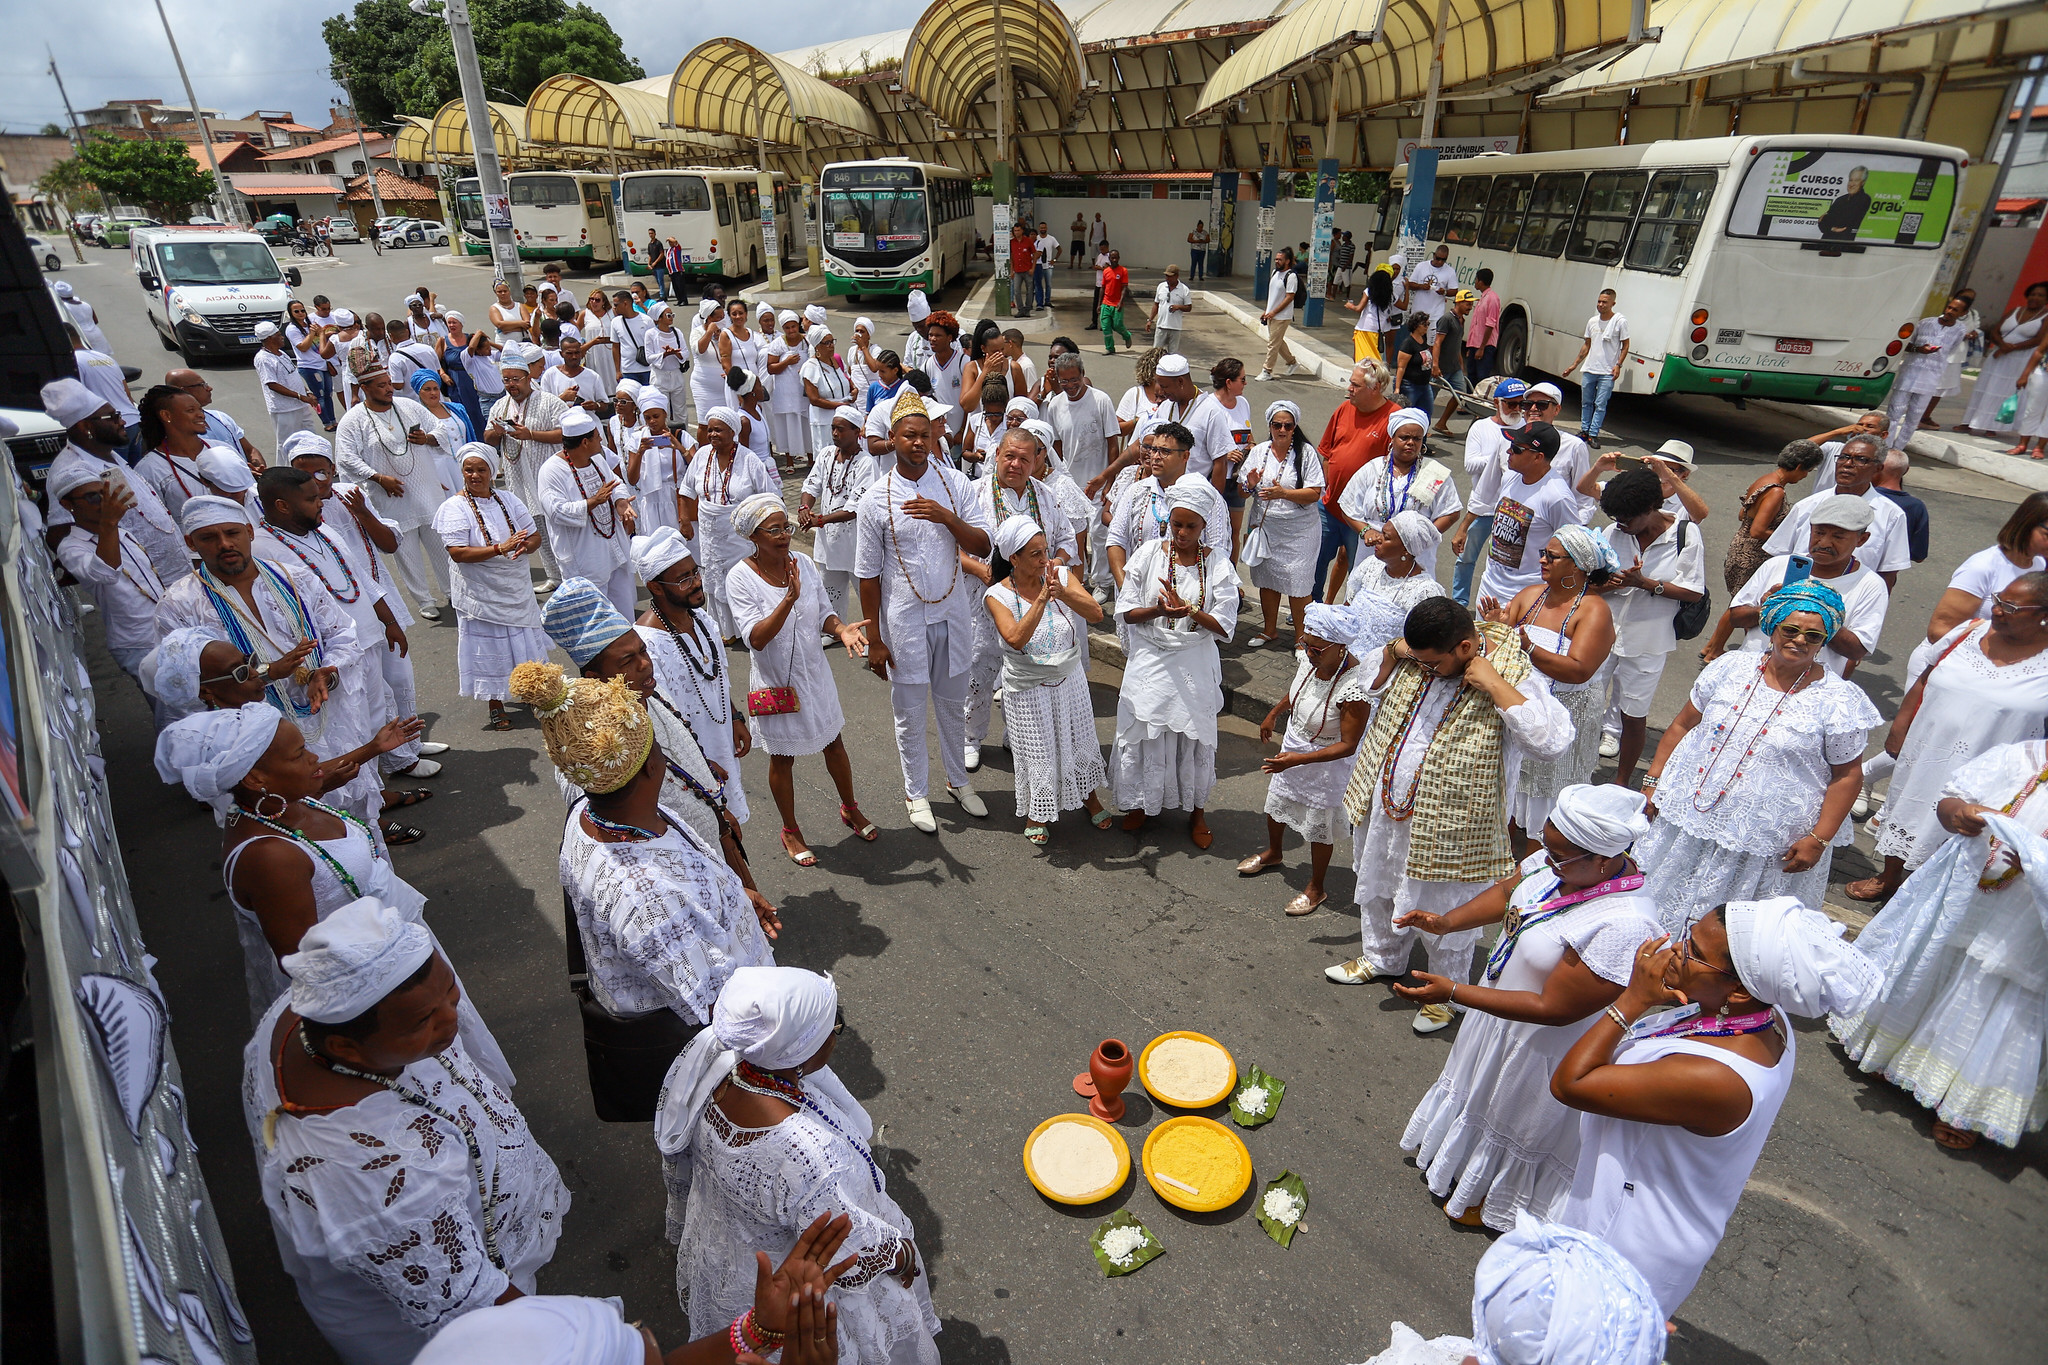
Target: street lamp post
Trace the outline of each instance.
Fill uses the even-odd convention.
[[[511,286],[516,299],[523,283],[519,257],[509,218],[509,202],[496,148],[494,128],[476,52],[467,0],[439,0],[441,14],[449,27],[485,209],[485,220],[497,273]],[[409,7],[418,14],[432,15],[437,0],[409,0]]]
[[[229,222],[241,222],[244,216],[237,199],[222,170],[212,141],[210,125],[199,106],[161,0],[156,0],[156,7],[196,123],[200,133],[214,181],[220,210]]]

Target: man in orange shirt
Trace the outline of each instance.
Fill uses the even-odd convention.
[[[1127,270],[1120,265],[1120,252],[1113,250],[1109,252],[1109,263],[1103,272],[1101,289],[1102,297],[1098,320],[1105,347],[1105,355],[1114,355],[1114,341],[1112,333],[1121,334],[1128,349],[1134,346],[1132,336],[1125,323],[1123,313],[1123,302],[1129,279]]]
[[[1347,399],[1331,416],[1317,448],[1323,463],[1326,485],[1321,504],[1322,540],[1317,562],[1315,586],[1317,601],[1332,601],[1359,552],[1359,535],[1336,509],[1346,486],[1364,465],[1388,452],[1387,422],[1399,407],[1391,399],[1392,377],[1380,361],[1368,359],[1355,364],[1349,376]]]
[[[1009,248],[1013,317],[1027,317],[1031,314],[1032,280],[1037,254],[1032,236],[1020,226],[1012,227]]]

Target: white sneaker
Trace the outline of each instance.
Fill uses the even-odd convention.
[[[1302,372],[1304,367],[1298,363],[1291,363],[1281,372],[1283,376],[1290,376]]]
[[[1269,381],[1273,378],[1272,373],[1268,370],[1262,369],[1254,378],[1256,382],[1264,382]]]
[[[439,621],[441,613],[438,607],[432,604],[428,604],[419,609],[419,616],[426,620]]]
[[[1598,751],[1600,758],[1611,759],[1618,758],[1620,747],[1618,735],[1603,732],[1599,745]]]
[[[1870,789],[1867,785],[1860,788],[1850,812],[1852,819],[1861,820],[1868,818],[1871,810],[1871,798],[1872,794]]]
[[[408,778],[431,778],[440,773],[443,767],[441,763],[429,758],[421,758],[409,768],[400,773],[393,775]]]
[[[987,818],[988,809],[985,803],[971,787],[953,787],[949,784],[947,788],[948,793],[961,807],[964,812],[973,818]]]
[[[542,597],[552,592],[558,585],[557,581],[552,579],[545,579],[534,587],[534,593],[536,597]]]
[[[963,758],[965,770],[970,773],[978,771],[981,765],[981,746],[971,743],[965,745]]]
[[[929,834],[937,834],[937,825],[930,808],[929,801],[924,798],[906,799],[906,807],[911,825],[922,832]]]
[[[1428,1035],[1442,1030],[1454,1022],[1454,1014],[1449,1004],[1428,1004],[1421,1007],[1412,1025],[1413,1031],[1420,1035]]]
[[[423,756],[432,756],[447,752],[451,746],[445,743],[439,742],[425,741],[419,745],[419,753]]]

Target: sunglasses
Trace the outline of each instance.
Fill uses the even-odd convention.
[[[847,1027],[847,1021],[843,1005],[835,1007],[835,1022],[831,1035],[836,1038],[843,1035]]]
[[[1276,419],[1269,423],[1269,427],[1274,430],[1283,430],[1290,431],[1296,429],[1296,423],[1290,420],[1284,420]]]
[[[1706,958],[1697,947],[1690,926],[1686,935],[1679,943],[1679,953],[1681,962],[1696,963],[1718,974],[1739,980],[1738,974],[1732,970],[1718,966]]]
[[[74,492],[66,494],[58,500],[64,503],[78,503],[88,506],[97,507],[104,501],[105,495],[103,491],[92,492]]]
[[[1543,548],[1538,550],[1538,559],[1544,562],[1556,562],[1568,559],[1569,555],[1563,552],[1555,552]]]
[[[1781,626],[1775,634],[1776,638],[1786,643],[1801,642],[1817,646],[1824,645],[1829,637],[1823,632],[1811,630],[1804,630],[1788,626]]]
[[[245,661],[231,670],[227,675],[211,678],[203,678],[198,681],[201,686],[224,683],[231,681],[240,684],[247,684],[254,680],[256,666],[250,662]]]
[[[1527,409],[1546,409],[1559,406],[1558,401],[1545,398],[1525,399],[1522,406]]]
[[[1521,411],[1526,404],[1521,399],[1502,399],[1497,401],[1500,408],[1504,411]]]

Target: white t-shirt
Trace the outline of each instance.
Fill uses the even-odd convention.
[[[2023,573],[2048,568],[2048,561],[2037,555],[2026,569],[2015,567],[1996,544],[1970,556],[1954,571],[1948,584],[1948,589],[1959,589],[1970,593],[1980,599],[1974,618],[1986,619],[1991,615],[1990,599]]]
[[[1468,430],[1464,454],[1464,467],[1472,487],[1466,510],[1475,517],[1491,516],[1499,495],[1500,483],[1506,472],[1505,460],[1509,436],[1515,428],[1506,427],[1491,419],[1482,419],[1473,422]]]
[[[1699,592],[1707,588],[1704,543],[1698,527],[1679,518],[1645,549],[1634,535],[1612,524],[1605,533],[1624,569],[1640,564],[1644,577]],[[1681,604],[1675,598],[1655,595],[1644,589],[1629,589],[1607,596],[1617,633],[1613,653],[1622,658],[1654,658],[1671,652],[1677,644],[1673,621]],[[1681,550],[1679,541],[1682,534],[1685,543]]]
[[[1867,650],[1875,650],[1888,610],[1891,593],[1880,576],[1859,561],[1849,573],[1833,579],[1814,579],[1837,591],[1845,605],[1842,627],[1852,632]],[[1789,560],[1788,555],[1778,555],[1766,561],[1732,598],[1731,607],[1757,606],[1768,592],[1782,585]],[[1830,647],[1822,649],[1819,660],[1829,672],[1839,677],[1848,661]],[[1750,652],[1761,652],[1768,637],[1760,626],[1749,628],[1743,648]]]
[[[1627,319],[1616,311],[1612,316],[1603,321],[1597,313],[1590,317],[1582,334],[1589,341],[1589,349],[1582,366],[1582,372],[1590,374],[1610,374],[1620,362],[1622,346],[1630,337]]]
[[[297,361],[289,349],[273,352],[268,347],[257,350],[254,359],[254,369],[259,382],[264,385],[264,397],[267,411],[273,414],[290,414],[308,410],[302,402],[267,387],[276,384],[294,393],[309,394],[308,386],[300,376]]]
[[[1214,464],[1240,450],[1248,452],[1251,446],[1251,411],[1249,401],[1240,396],[1233,407],[1226,407],[1219,393],[1213,391],[1198,399],[1192,406],[1185,422],[1195,440],[1188,457],[1187,472],[1208,479]]]
[[[1298,276],[1294,271],[1275,268],[1269,277],[1267,309],[1272,319],[1283,321],[1292,320],[1294,313],[1293,297],[1298,287]]]
[[[1064,393],[1056,394],[1045,406],[1045,420],[1052,426],[1070,477],[1082,488],[1103,471],[1108,464],[1107,442],[1121,431],[1114,404],[1105,391],[1089,386],[1078,401],[1070,400]]]
[[[585,366],[573,377],[558,367],[545,370],[538,383],[544,391],[564,399],[565,404],[578,405],[584,402],[603,402],[607,398],[602,381],[596,372]]]
[[[1185,306],[1191,304],[1191,292],[1185,284],[1173,285],[1163,282],[1155,290],[1155,302],[1158,308],[1157,330],[1179,330],[1184,326],[1186,314],[1171,311],[1174,305]]]
[[[1407,275],[1408,292],[1407,309],[1411,312],[1419,311],[1427,315],[1433,323],[1441,317],[1449,303],[1450,294],[1436,292],[1438,287],[1455,292],[1458,284],[1456,273],[1448,264],[1439,267],[1432,262],[1423,262]]]
[[[1577,498],[1558,473],[1549,471],[1533,486],[1510,468],[1504,475],[1493,521],[1487,560],[1481,587],[1482,594],[1505,604],[1519,591],[1540,581],[1539,553],[1560,527],[1577,522]]]
[[[1060,253],[1058,240],[1047,230],[1043,230],[1034,242],[1038,263],[1049,268],[1057,263]]]
[[[1860,495],[1871,505],[1874,519],[1867,540],[1857,557],[1879,572],[1897,572],[1911,567],[1908,528],[1903,511],[1873,486]],[[1771,555],[1805,553],[1810,540],[1810,520],[1824,496],[1834,495],[1813,494],[1795,504],[1764,546]]]

